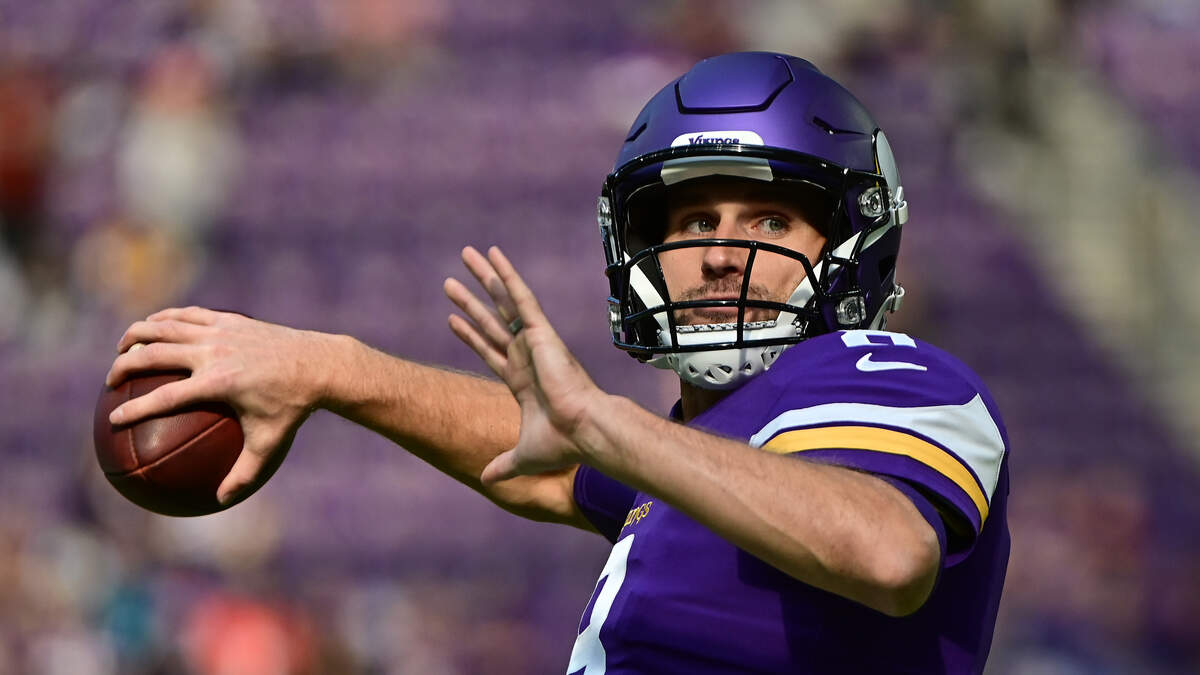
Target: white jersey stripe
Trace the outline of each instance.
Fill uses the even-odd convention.
[[[882,425],[908,430],[926,437],[957,455],[978,476],[989,502],[995,490],[1004,453],[1003,437],[979,394],[965,404],[918,407],[899,407],[857,403],[834,403],[787,411],[776,417],[750,439],[750,446],[761,447],[779,433],[794,429],[832,423],[860,423]]]

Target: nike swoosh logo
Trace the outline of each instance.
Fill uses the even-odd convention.
[[[857,369],[864,372],[872,372],[892,370],[908,370],[927,371],[927,367],[919,364],[901,361],[875,361],[871,359],[873,353],[867,353],[860,358],[855,365]]]

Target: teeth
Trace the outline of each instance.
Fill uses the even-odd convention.
[[[676,325],[677,332],[682,333],[713,332],[731,330],[736,330],[738,324],[735,322],[731,323],[716,323],[693,325]],[[752,330],[764,328],[770,328],[775,326],[776,321],[773,319],[765,321],[747,322],[742,324],[744,330]]]

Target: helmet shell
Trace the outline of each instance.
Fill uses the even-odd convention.
[[[850,92],[802,58],[765,52],[743,52],[714,57],[703,61],[658,92],[643,109],[631,127],[616,159],[615,170],[643,155],[672,146],[681,135],[716,130],[751,130],[758,134],[765,146],[799,151],[838,166],[866,172],[877,172],[873,136],[878,127],[864,106]]]
[[[804,59],[770,52],[743,52],[708,58],[656,93],[633,122],[602,192],[599,218],[607,259],[614,344],[642,359],[673,368],[688,380],[680,354],[729,351],[715,357],[714,368],[725,370],[724,359],[748,353],[751,360],[763,357],[754,350],[792,344],[814,335],[844,328],[880,328],[898,296],[894,268],[907,209],[890,145],[865,107],[848,91]],[[712,343],[680,340],[670,315],[675,310],[670,299],[661,297],[662,279],[647,279],[654,267],[642,253],[667,245],[648,240],[632,221],[631,199],[645,189],[717,173],[770,181],[799,181],[825,191],[831,204],[828,223],[815,223],[828,239],[820,261],[804,261],[813,271],[791,297],[802,305],[779,315],[793,322],[795,331],[759,330],[711,331]],[[730,366],[754,375],[766,368],[746,368],[740,360]],[[725,381],[720,389],[738,385]]]

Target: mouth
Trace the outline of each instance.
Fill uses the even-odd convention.
[[[722,302],[730,304],[692,307],[676,310],[676,324],[683,326],[718,325],[731,325],[737,322],[743,284],[739,279],[737,284],[730,283],[710,284],[685,291],[677,298],[677,302],[715,303]],[[752,323],[773,319],[779,311],[758,307],[745,307],[742,322]],[[747,301],[768,300],[769,294],[766,288],[752,283],[746,293]]]
[[[738,320],[739,306],[719,306],[699,307],[677,310],[677,323],[681,325],[722,324],[732,324]],[[766,309],[754,307],[746,307],[743,317],[743,322],[755,322],[769,319],[771,314],[778,313]],[[709,296],[705,297],[690,298],[693,301],[738,301],[738,296]]]
[[[738,306],[709,306],[705,307],[696,307],[680,311],[691,320],[687,323],[705,323],[709,322],[716,323],[722,323],[736,319],[739,310]],[[704,302],[737,301],[740,297],[728,295],[702,296],[688,299],[689,301]]]
[[[695,308],[695,311],[706,313],[708,312],[729,313],[737,314],[738,306],[724,305],[714,305],[707,307],[701,307]],[[739,300],[738,296],[711,296],[705,297],[694,298],[693,301],[702,302],[713,302],[711,303],[730,301],[736,302]]]

